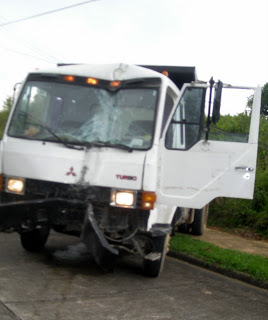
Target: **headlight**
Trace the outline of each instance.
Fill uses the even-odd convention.
[[[131,208],[135,207],[136,204],[137,194],[135,191],[121,190],[112,189],[110,205],[112,206],[116,206],[121,207]]]
[[[25,180],[21,178],[6,178],[6,186],[5,190],[8,192],[19,194],[24,194]]]
[[[153,210],[157,199],[155,192],[152,192],[142,191],[139,197],[139,201],[137,201],[138,195],[137,197],[138,191],[112,189],[110,203],[111,206],[119,207],[132,208],[137,208],[137,207],[143,210]]]

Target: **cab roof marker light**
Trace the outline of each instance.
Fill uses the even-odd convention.
[[[120,86],[121,85],[121,81],[112,81],[111,80],[110,85],[112,88],[116,88]]]
[[[168,71],[164,70],[163,72],[162,70],[162,74],[168,77],[169,77],[169,75]]]
[[[71,75],[65,75],[63,78],[64,81],[71,82],[75,82],[75,77]]]
[[[91,78],[87,78],[86,81],[87,84],[96,85],[97,85],[99,81],[97,80],[99,79]]]

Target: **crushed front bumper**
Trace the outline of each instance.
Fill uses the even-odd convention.
[[[135,225],[135,231],[129,240],[135,252],[140,254],[144,258],[148,257],[152,259],[143,249],[138,240],[140,235],[143,240],[145,236],[154,238],[159,237],[163,237],[171,232],[171,226],[164,224],[154,224],[149,231],[146,228],[149,215],[149,212],[128,209],[127,211],[116,208],[111,208],[111,212],[105,213],[109,216],[104,216],[100,223],[99,213],[94,212],[96,208],[89,201],[61,198],[48,198],[46,199],[41,199],[23,200],[15,202],[9,202],[0,204],[0,231],[14,231],[21,232],[27,229],[32,230],[44,226],[48,226],[59,232],[74,234],[81,237],[81,241],[84,242],[88,249],[92,254],[97,264],[106,271],[113,270],[115,258],[119,253],[117,243],[106,239],[105,232],[110,229],[111,233],[114,227],[122,229]],[[124,248],[120,244],[119,247]]]
[[[93,255],[96,262],[106,271],[112,270],[114,265],[114,256],[118,255],[118,250],[111,246],[107,241],[94,216],[92,204],[77,200],[69,200],[57,198],[34,200],[0,204],[0,231],[9,231],[11,230],[20,232],[23,227],[34,228],[43,224],[44,225],[63,226],[67,224],[77,225],[80,230],[81,236],[81,241],[84,242],[88,249]],[[46,209],[45,213],[42,216],[42,209]],[[63,211],[66,206],[69,210]]]
[[[82,201],[78,200],[71,200],[59,198],[48,198],[50,199],[22,200],[17,202],[3,203],[0,204],[0,231],[7,231],[11,230],[18,231],[22,225],[27,225],[29,227],[42,224],[57,225],[64,225],[70,222],[75,223],[79,223],[82,225],[84,217],[84,209],[86,208],[86,204]],[[65,210],[66,207],[74,209],[75,210]]]

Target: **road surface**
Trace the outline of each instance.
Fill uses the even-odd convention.
[[[140,261],[136,258],[130,257],[120,258],[114,273],[106,274],[99,269],[78,239],[74,237],[52,233],[43,252],[36,254],[28,253],[22,248],[17,234],[6,234],[0,233],[0,320],[118,320],[181,319],[186,320],[199,319],[213,320],[228,319],[258,320],[267,319],[268,309],[268,291],[260,289],[169,257],[167,258],[164,270],[159,277],[153,279],[144,277],[141,273]]]

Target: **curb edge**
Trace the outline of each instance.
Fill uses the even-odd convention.
[[[268,290],[268,282],[259,280],[251,277],[251,276],[245,273],[234,271],[228,270],[218,266],[209,263],[197,258],[181,253],[171,250],[170,250],[167,255],[171,257],[176,258],[200,267],[216,272],[228,277],[239,280],[258,287],[263,289]]]

